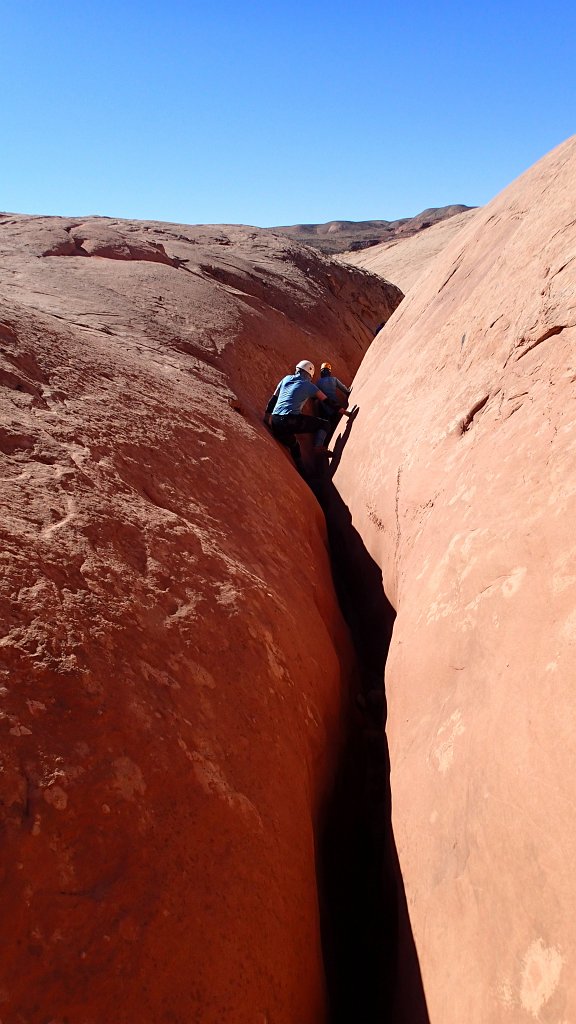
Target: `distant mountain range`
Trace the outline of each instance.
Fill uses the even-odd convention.
[[[322,224],[303,224],[275,227],[270,230],[311,246],[327,254],[334,254],[346,251],[356,251],[400,237],[409,237],[441,221],[475,208],[459,204],[438,208],[430,208],[411,218],[405,218],[392,221],[381,220],[365,221],[333,221]]]

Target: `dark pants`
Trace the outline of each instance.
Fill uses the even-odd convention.
[[[272,413],[271,418],[272,430],[275,437],[281,444],[288,448],[295,462],[300,465],[301,459],[301,453],[300,446],[295,435],[312,433],[317,435],[316,443],[320,445],[324,443],[324,439],[330,428],[328,420],[319,417],[300,414],[276,415]]]
[[[329,424],[329,430],[327,435],[325,443],[328,445],[341,419],[341,414],[338,408],[336,411],[330,411],[327,417]]]
[[[329,427],[324,444],[329,444],[335,431],[341,420],[342,412],[347,406],[342,405],[335,401],[328,399],[321,402],[316,402],[316,409],[321,409],[322,413],[329,422]]]

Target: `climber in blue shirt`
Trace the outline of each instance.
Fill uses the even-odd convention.
[[[279,442],[288,448],[298,468],[302,469],[301,451],[296,434],[314,433],[314,450],[318,452],[326,452],[325,439],[330,426],[328,419],[303,414],[302,409],[309,398],[314,398],[324,403],[328,398],[312,381],[315,371],[314,364],[307,360],[302,360],[296,365],[295,373],[284,377],[279,383],[266,408],[264,419],[267,424],[271,426],[273,434]]]
[[[328,444],[342,415],[350,416],[346,409],[351,390],[332,374],[332,365],[326,361],[321,364],[320,376],[317,387],[326,395],[327,400],[323,410],[330,423],[330,429],[326,437],[325,443]],[[340,390],[341,395],[337,394]]]
[[[322,390],[331,401],[340,406],[343,404],[337,393],[339,389],[346,398],[346,403],[352,389],[345,386],[337,377],[332,374],[332,365],[328,362],[321,363],[320,377],[317,386]]]

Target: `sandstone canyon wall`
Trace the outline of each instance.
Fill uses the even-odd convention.
[[[356,252],[349,252],[339,255],[338,259],[346,263],[363,268],[381,276],[397,285],[405,294],[413,287],[430,263],[475,216],[477,211],[473,209],[455,215],[425,228],[407,238],[400,237]]]
[[[332,587],[323,518],[312,494],[260,421],[267,395],[297,358],[333,359],[343,377],[353,375],[377,327],[400,300],[397,290],[365,273],[347,269],[292,243],[253,230],[2,215],[0,219],[0,455],[2,466],[2,638],[0,642],[2,867],[3,893],[0,1019],[9,1024],[164,1024],[320,1024],[324,1003],[315,872],[315,823],[337,756],[354,659]]]
[[[478,213],[432,264],[372,345],[355,380],[354,398],[361,408],[334,480],[370,553],[382,568],[385,592],[398,612],[386,672],[394,831],[432,1024],[566,1024],[576,1018],[576,824],[574,819],[576,740],[576,364],[576,142],[573,138],[551,153]]]
[[[328,255],[335,255],[349,251],[377,248],[396,239],[406,239],[432,226],[461,215],[470,208],[457,203],[451,206],[428,208],[415,216],[392,221],[332,221],[321,224],[303,224],[270,228],[274,233],[318,249]]]

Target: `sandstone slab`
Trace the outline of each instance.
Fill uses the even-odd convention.
[[[383,569],[384,589],[398,611],[386,675],[394,830],[432,1024],[566,1022],[576,1016],[576,883],[576,829],[574,820],[576,585],[574,527],[576,508],[576,221],[576,138],[556,149],[478,213],[439,256],[382,331],[363,362],[353,389],[360,411],[335,480],[369,551]]]
[[[389,221],[382,220],[364,221],[332,221],[321,224],[302,224],[269,229],[278,234],[313,247],[331,255],[351,250],[362,250],[374,247],[380,243],[386,243],[398,238],[407,238],[431,226],[460,215],[471,208],[458,204],[444,207],[428,208],[415,216]]]
[[[353,375],[377,324],[400,300],[394,289],[299,247],[253,230],[84,219],[0,217],[0,430],[2,567],[0,604],[4,629],[0,645],[0,807],[3,831],[0,1017],[15,1024],[172,1022],[212,1024],[319,1024],[325,1009],[316,891],[315,827],[337,754],[353,659],[332,586],[323,518],[310,491],[261,423],[264,403],[279,377],[299,358],[336,359],[343,375]]]
[[[406,294],[414,285],[434,259],[466,225],[471,223],[477,211],[472,209],[425,227],[415,234],[408,237],[399,237],[359,251],[343,253],[337,257],[346,263],[363,268],[377,274],[394,283]]]

